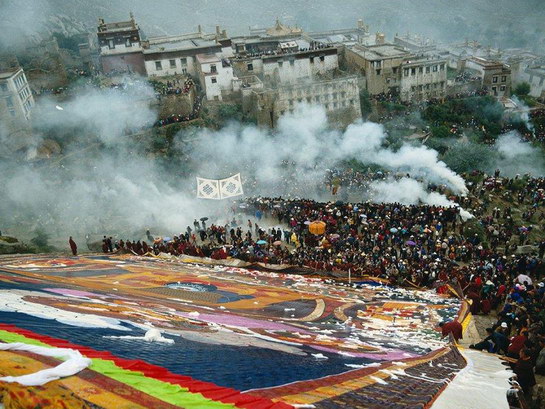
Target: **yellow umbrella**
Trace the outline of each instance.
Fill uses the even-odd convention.
[[[322,221],[315,221],[309,224],[309,229],[310,233],[317,235],[323,235],[325,232],[326,227],[326,223]]]

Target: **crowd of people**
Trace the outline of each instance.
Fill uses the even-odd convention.
[[[346,278],[349,274],[354,281],[366,275],[379,277],[393,284],[419,288],[433,288],[437,291],[465,297],[470,300],[472,314],[491,314],[498,310],[497,322],[488,329],[487,337],[471,347],[508,355],[521,388],[529,397],[534,383],[533,372],[545,374],[545,264],[545,239],[540,241],[534,231],[544,221],[545,178],[520,177],[504,178],[497,170],[492,176],[476,172],[466,177],[477,182],[469,183],[469,194],[465,197],[450,196],[476,217],[468,221],[462,219],[460,208],[428,205],[404,205],[397,203],[347,203],[343,201],[318,202],[313,200],[255,197],[233,203],[231,220],[226,223],[209,223],[206,217],[196,220],[181,233],[171,238],[154,237],[147,231],[147,240],[114,242],[105,246],[105,250],[130,251],[139,255],[165,253],[206,257],[218,260],[234,258],[254,263],[280,264],[318,274]],[[378,173],[362,174],[352,171],[329,170],[323,182],[334,192],[336,186],[359,185],[385,176]],[[501,209],[492,196],[505,202]]]
[[[183,83],[181,79],[177,77],[171,80],[167,80],[166,82],[161,82],[157,81],[153,83],[156,93],[159,98],[165,95],[173,95],[188,94],[195,85],[195,84],[192,78],[188,76]]]

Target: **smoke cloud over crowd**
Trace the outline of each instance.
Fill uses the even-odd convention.
[[[271,131],[234,123],[219,131],[201,130],[193,143],[185,146],[194,171],[188,179],[181,176],[182,172],[167,172],[156,160],[137,148],[137,131],[155,122],[156,114],[149,106],[151,91],[143,82],[125,90],[109,89],[90,89],[81,92],[59,106],[54,101],[42,100],[36,109],[35,150],[45,138],[55,138],[64,149],[59,157],[49,161],[29,160],[33,150],[24,157],[2,158],[0,165],[4,181],[0,188],[3,199],[1,206],[1,223],[4,229],[23,227],[30,232],[40,226],[56,235],[69,234],[81,236],[90,233],[123,231],[128,232],[153,226],[173,232],[181,230],[194,219],[224,210],[218,204],[195,200],[195,176],[215,178],[241,172],[246,192],[257,194],[317,197],[316,185],[323,184],[324,171],[350,159],[355,159],[365,164],[375,164],[391,170],[407,173],[423,181],[446,184],[453,192],[464,194],[466,190],[463,179],[438,160],[436,151],[423,147],[404,146],[395,153],[384,145],[386,134],[383,127],[377,123],[360,122],[350,125],[344,132],[330,128],[324,110],[318,107],[304,106],[281,119],[277,130]],[[430,196],[418,192],[410,195],[409,202],[430,202]],[[187,144],[178,138],[176,143]]]
[[[352,124],[343,131],[330,127],[324,110],[320,107],[304,105],[281,118],[275,131],[234,122],[217,131],[206,129],[197,130],[190,142],[180,134],[173,138],[188,159],[179,170],[166,169],[157,159],[138,147],[139,136],[155,122],[157,114],[150,106],[153,96],[151,88],[143,82],[136,82],[126,89],[85,89],[60,105],[52,100],[42,99],[36,108],[34,146],[22,157],[3,158],[0,162],[0,171],[4,181],[1,185],[0,224],[4,230],[12,228],[31,232],[40,226],[55,236],[70,235],[82,237],[86,234],[132,234],[150,227],[173,234],[182,230],[196,218],[209,216],[225,222],[229,216],[226,203],[195,199],[195,177],[222,178],[241,172],[246,194],[276,195],[332,200],[324,185],[325,172],[353,159],[365,166],[377,166],[398,177],[371,183],[367,191],[350,200],[369,200],[417,204],[456,205],[441,194],[427,191],[427,184],[444,185],[455,194],[466,195],[467,189],[463,179],[440,160],[438,152],[423,145],[403,144],[395,150],[388,146],[386,129],[380,124],[360,121]],[[543,163],[536,148],[524,142],[513,132],[499,137],[494,149],[498,153],[496,166],[509,175],[534,171]],[[41,143],[49,138],[58,141],[63,151],[51,160],[42,161],[34,157]]]

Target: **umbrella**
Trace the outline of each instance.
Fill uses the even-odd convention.
[[[412,246],[416,246],[416,243],[414,241],[410,240],[406,242],[407,245]]]
[[[335,202],[335,205],[340,206],[344,204],[344,202],[339,200]]]
[[[395,233],[399,232],[398,231],[398,229],[394,227],[390,229],[390,232]]]
[[[331,234],[330,237],[334,239],[337,239],[341,236],[338,234]]]
[[[280,241],[276,241],[272,243],[274,244],[272,245],[277,246],[281,246],[282,242]]]
[[[247,205],[243,203],[244,204],[240,204],[239,207],[240,208],[244,209],[247,208]]]
[[[305,225],[310,225],[311,223],[311,222],[307,220],[307,221],[304,222]]]
[[[203,217],[199,219],[202,221],[207,221],[208,219],[208,217]]]
[[[276,208],[280,208],[282,206],[278,204],[277,204],[272,207]]]
[[[322,221],[316,221],[309,224],[309,232],[316,235],[321,235],[325,233],[326,225],[326,223]]]
[[[256,242],[257,244],[262,245],[266,244],[267,242],[264,240],[260,240]]]
[[[169,237],[164,237],[163,240],[165,242],[171,241],[173,239]]]

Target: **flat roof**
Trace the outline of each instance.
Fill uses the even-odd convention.
[[[204,48],[214,46],[218,44],[213,40],[207,40],[200,38],[192,38],[190,39],[179,39],[167,40],[155,43],[152,43],[153,39],[150,40],[149,48],[144,49],[144,54],[152,53],[170,51],[186,50],[193,49]]]
[[[124,22],[119,22],[103,23],[105,24],[99,26],[98,33],[102,33],[115,32],[131,30],[137,30],[139,26],[132,21],[122,21]]]
[[[221,62],[221,57],[215,53],[211,53],[209,54],[198,54],[196,57],[200,64],[208,63]]]
[[[5,70],[0,72],[0,79],[8,79],[12,77],[17,75],[21,70],[22,72],[22,68],[19,67],[12,70],[13,71]]]
[[[357,46],[351,48],[352,51],[362,56],[368,60],[379,60],[387,58],[396,58],[410,55],[410,53],[402,49],[395,45],[391,44],[385,44],[381,45],[371,46],[365,48]]]

